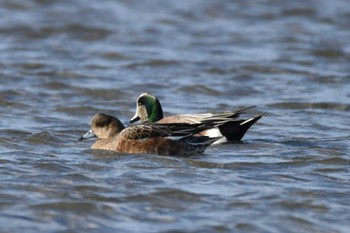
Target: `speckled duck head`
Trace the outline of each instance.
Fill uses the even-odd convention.
[[[110,138],[116,135],[120,132],[125,128],[123,124],[116,118],[112,116],[101,113],[99,113],[94,116],[91,121],[91,129],[79,139],[82,140],[90,138],[95,137],[102,139]]]

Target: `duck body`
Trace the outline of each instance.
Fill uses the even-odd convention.
[[[148,93],[143,93],[138,98],[136,102],[136,111],[134,117],[129,121],[132,123],[140,120],[142,122],[154,122],[163,124],[180,123],[196,124],[214,120],[226,120],[226,123],[219,125],[219,126],[204,130],[197,134],[201,136],[216,137],[224,137],[225,140],[220,140],[215,143],[229,141],[240,141],[250,127],[262,117],[265,113],[260,113],[253,117],[244,119],[240,119],[239,116],[254,107],[248,107],[239,109],[239,110],[230,112],[214,113],[186,114],[181,114],[167,117],[163,117],[163,111],[160,103],[157,97]]]
[[[186,156],[203,153],[208,146],[219,138],[214,138],[195,136],[192,135],[206,128],[214,126],[215,122],[198,124],[180,124],[176,123],[172,124],[147,124],[133,125],[125,128],[123,124],[116,118],[112,116],[100,113],[95,115],[91,122],[91,130],[80,138],[81,140],[93,137],[97,137],[97,141],[92,145],[91,149],[96,149],[109,150],[117,152],[139,154],[179,155]]]

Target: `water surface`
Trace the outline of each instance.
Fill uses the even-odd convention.
[[[285,2],[271,0],[251,1],[146,1],[58,1],[36,0],[20,1],[0,0],[0,147],[0,232],[274,232],[350,232],[350,185],[349,181],[350,101],[350,9],[346,0],[327,1]],[[117,116],[126,124],[133,115],[137,96],[145,90],[159,96],[166,114],[235,110],[241,106],[257,105],[251,113],[262,111],[268,113],[246,135],[242,143],[211,146],[204,155],[187,158],[120,154],[90,150],[91,141],[76,142],[80,135],[88,130],[91,117],[96,113],[103,112]]]

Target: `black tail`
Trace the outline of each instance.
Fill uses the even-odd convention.
[[[262,117],[265,113],[261,113],[255,116],[256,117],[246,119],[228,122],[218,127],[222,135],[226,137],[228,141],[240,141],[243,137],[249,128]]]

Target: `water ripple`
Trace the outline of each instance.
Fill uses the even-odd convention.
[[[326,103],[328,102],[322,103],[324,102],[318,103],[313,103],[291,102],[283,102],[279,103],[276,103],[268,105],[274,108],[291,109],[323,109],[338,110],[342,110],[349,111],[350,107],[350,105],[346,104],[334,103]]]
[[[350,10],[348,0],[326,1],[280,1],[275,4],[268,0],[250,1],[212,1],[208,0],[188,1],[75,1],[30,0],[24,1],[2,0],[0,4],[0,116],[0,216],[1,232],[297,232],[349,232],[349,152],[350,147],[349,114],[350,105],[349,66],[350,36],[349,31]],[[241,143],[228,143],[209,147],[202,156],[176,157],[119,153],[89,149],[93,141],[77,142],[78,138],[89,129],[90,118],[99,111],[115,115],[127,124],[134,113],[136,97],[142,92],[151,92],[159,97],[165,114],[231,111],[243,106],[256,106],[244,118],[261,111],[268,113],[248,131]]]

